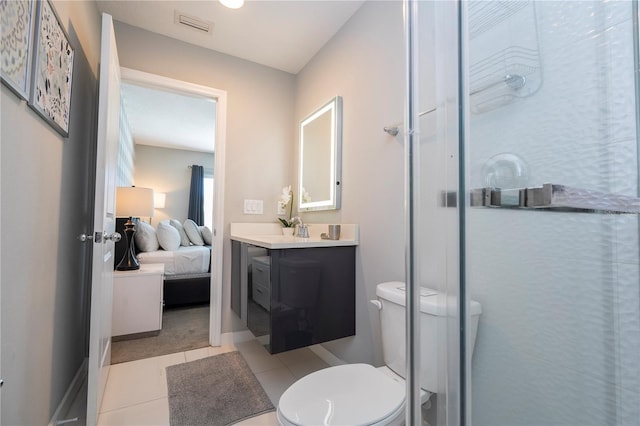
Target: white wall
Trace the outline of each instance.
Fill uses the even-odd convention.
[[[214,156],[210,153],[164,148],[137,144],[135,148],[134,181],[135,186],[151,188],[158,192],[166,193],[166,204],[164,209],[155,209],[155,214],[152,221],[154,225],[165,219],[176,219],[182,222],[187,219],[191,176],[191,170],[188,166],[195,164],[201,165],[206,169],[213,170]]]
[[[549,424],[637,424],[639,417],[640,388],[638,358],[640,351],[638,224],[638,216],[470,209],[467,229],[468,293],[483,305],[473,363],[472,383],[473,423],[478,425]],[[539,91],[529,97],[493,110],[470,116],[470,137],[467,144],[471,187],[483,186],[486,167],[492,156],[506,152],[518,154],[528,165],[527,186],[553,183],[636,196],[638,176],[631,2],[535,2],[535,14],[514,16],[470,43],[472,62],[489,53],[488,45],[498,50],[518,41],[522,43],[534,42],[537,27],[543,80]],[[503,37],[507,24],[514,37]]]
[[[337,94],[343,98],[342,209],[331,212],[311,212],[302,214],[305,223],[360,223],[360,245],[357,250],[356,279],[356,336],[324,344],[326,348],[345,361],[382,363],[378,310],[367,301],[375,298],[375,286],[384,281],[404,279],[403,164],[403,143],[382,131],[382,127],[401,122],[403,115],[403,69],[402,2],[375,1],[365,3],[344,26],[297,75],[295,124]],[[297,170],[294,157],[291,164],[291,177],[296,176]]]
[[[1,187],[2,201],[1,224],[2,266],[1,270],[2,318],[1,367],[3,380],[0,424],[46,425],[88,352],[88,290],[86,284],[91,246],[77,241],[76,235],[91,230],[93,198],[92,175],[94,166],[95,132],[100,25],[99,15],[93,2],[54,1],[53,5],[70,35],[75,51],[69,138],[63,138],[3,85],[0,90],[1,114]]]
[[[230,294],[230,244],[228,238],[228,223],[233,222],[276,222],[277,202],[281,188],[294,179],[288,166],[293,161],[294,129],[291,124],[294,116],[294,76],[290,74],[240,59],[191,45],[115,21],[115,28],[121,66],[227,91],[228,100],[225,183],[225,237],[223,283],[223,332],[231,331]],[[243,199],[264,199],[264,215],[259,216],[243,214]]]

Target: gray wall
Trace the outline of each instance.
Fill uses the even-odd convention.
[[[325,344],[326,348],[345,361],[382,363],[378,312],[368,301],[375,298],[376,285],[384,281],[404,279],[403,146],[401,139],[394,138],[383,132],[382,127],[403,121],[403,63],[402,2],[367,2],[297,75],[295,124],[337,94],[343,97],[342,207],[339,211],[303,213],[304,221],[312,223],[358,223],[360,227],[360,244],[357,253],[356,290],[356,336]],[[292,170],[298,170],[294,159]]]
[[[281,187],[296,181],[297,121],[336,94],[344,98],[343,208],[337,212],[305,214],[306,222],[349,222],[361,224],[361,243],[357,259],[358,335],[326,346],[344,360],[381,363],[377,312],[369,307],[368,300],[375,297],[375,284],[387,280],[404,278],[402,207],[402,144],[381,131],[381,127],[402,120],[402,10],[399,2],[369,2],[328,43],[298,77],[226,55],[215,53],[116,22],[116,34],[122,66],[228,91],[225,211],[225,235],[230,222],[276,221],[276,205]],[[99,16],[92,2],[54,2],[55,6],[73,37],[81,39],[74,78],[71,137],[65,141],[3,86],[2,91],[2,316],[3,424],[43,424],[48,420],[85,355],[84,277],[76,262],[87,254],[74,238],[81,231],[77,224],[91,222],[90,182],[95,124],[96,79],[99,50]],[[248,217],[242,213],[242,199],[264,199],[265,215]],[[228,307],[229,251],[227,240],[224,277],[225,291],[223,305]],[[225,310],[223,331],[231,331],[231,319]],[[14,265],[33,265],[25,269]]]
[[[151,188],[155,191],[166,193],[166,204],[164,209],[156,209],[152,222],[154,226],[164,219],[176,219],[182,222],[187,219],[191,174],[191,170],[187,167],[194,164],[201,165],[206,169],[213,169],[214,155],[209,153],[164,148],[146,145],[135,145],[134,182],[135,186]]]
[[[403,191],[403,144],[381,131],[382,127],[401,121],[403,112],[402,9],[400,2],[367,2],[297,76],[278,71],[236,58],[195,47],[117,22],[116,33],[122,66],[228,91],[228,112],[225,203],[225,232],[228,239],[228,222],[268,222],[276,220],[276,205],[281,187],[290,184],[295,186],[297,173],[297,122],[335,95],[342,95],[344,103],[343,195],[342,209],[336,212],[304,213],[306,222],[347,222],[361,224],[361,241],[357,262],[357,336],[328,344],[327,348],[344,360],[382,363],[379,338],[378,312],[367,301],[375,297],[375,286],[382,281],[404,279]],[[229,251],[227,238],[225,251],[223,332],[232,330],[232,322],[228,311]],[[265,215],[248,217],[242,213],[242,202],[245,198],[265,200]]]
[[[229,286],[230,278],[230,246],[228,235],[230,222],[276,222],[277,202],[282,187],[292,182],[294,177],[289,167],[294,157],[295,130],[292,125],[294,114],[294,95],[295,83],[293,75],[244,60],[191,45],[115,21],[115,29],[121,66],[227,91],[228,98],[225,179],[225,237],[223,279],[223,332],[232,331],[232,315],[229,308],[230,300]],[[243,199],[264,199],[264,216],[243,215]]]
[[[87,311],[86,264],[90,246],[81,243],[74,237],[88,229],[92,221],[93,189],[90,185],[93,166],[97,96],[96,84],[99,50],[100,20],[94,2],[67,2],[53,1],[54,5],[76,49],[73,81],[69,139],[63,138],[3,85],[0,90],[1,114],[0,148],[1,156],[1,245],[2,257],[1,280],[1,334],[1,368],[4,381],[0,423],[8,425],[41,425],[47,423],[86,356]]]

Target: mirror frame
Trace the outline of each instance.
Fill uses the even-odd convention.
[[[298,186],[298,212],[312,211],[333,210],[341,208],[341,163],[342,141],[342,97],[336,96],[315,111],[300,122],[299,131]],[[331,151],[330,178],[328,182],[330,195],[328,200],[323,200],[307,202],[303,202],[304,142],[304,127],[328,111],[331,111],[331,128],[327,136],[331,147]]]

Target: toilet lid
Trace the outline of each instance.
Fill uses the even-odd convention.
[[[305,376],[286,390],[280,399],[278,408],[279,414],[293,425],[370,425],[378,423],[401,410],[404,404],[405,389],[402,384],[368,364],[349,364],[324,369]]]

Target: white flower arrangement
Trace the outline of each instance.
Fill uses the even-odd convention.
[[[299,223],[299,217],[292,217],[293,203],[293,193],[290,185],[283,188],[280,196],[280,200],[278,201],[279,207],[284,211],[289,204],[289,219],[278,218],[279,222],[283,225],[284,228],[292,228]]]

